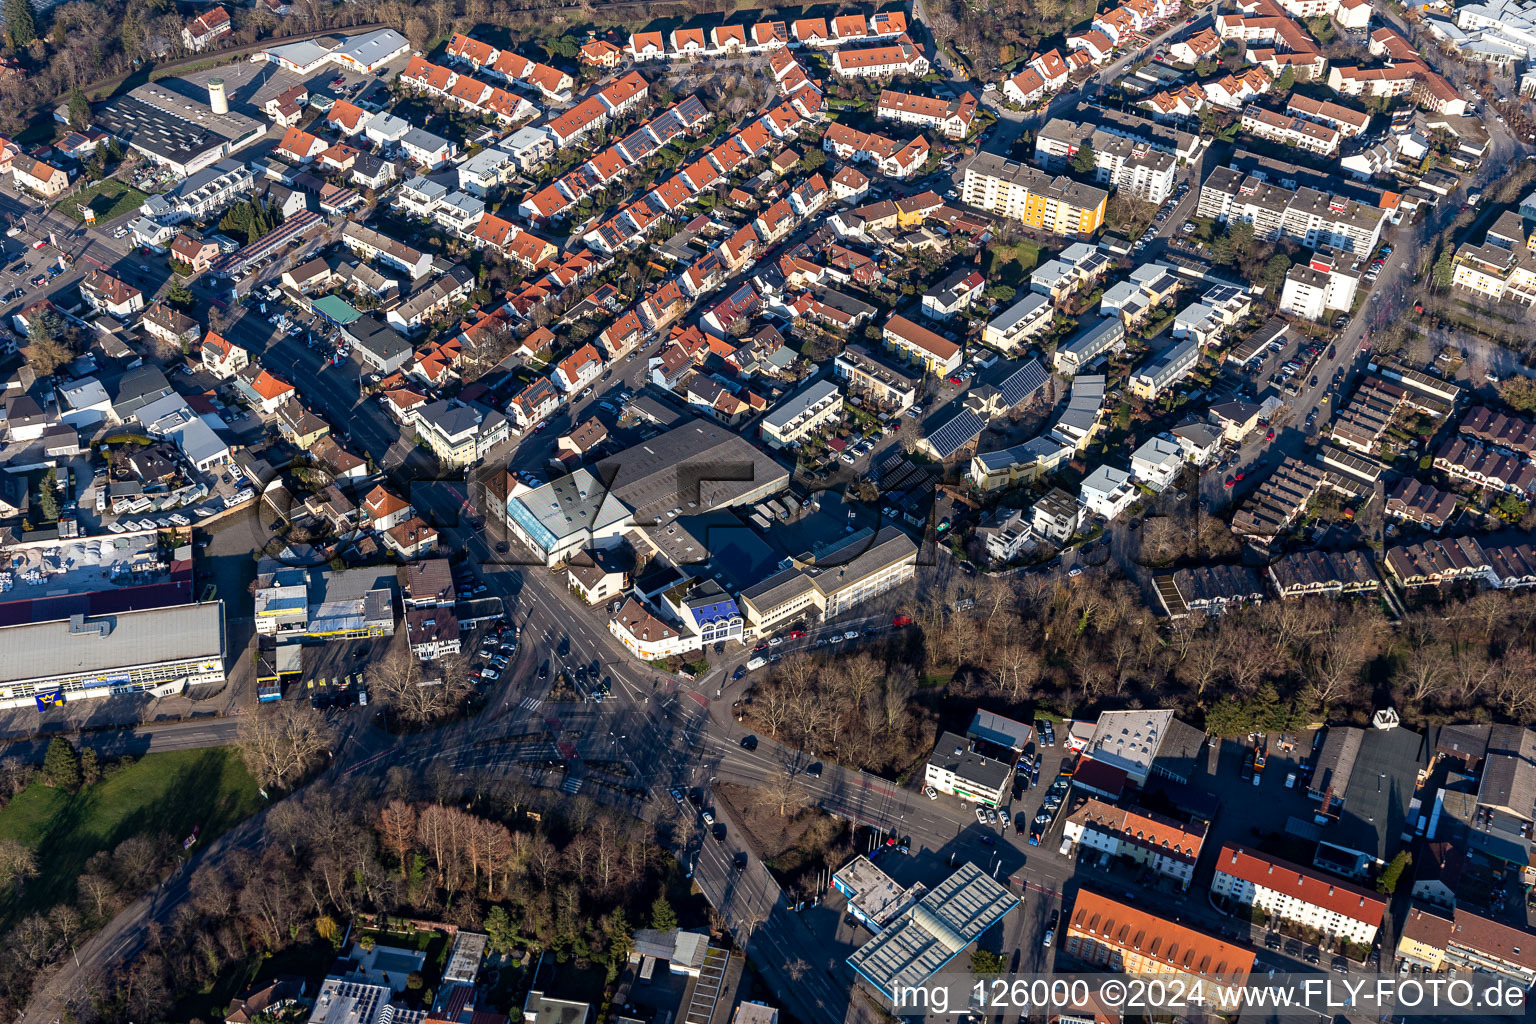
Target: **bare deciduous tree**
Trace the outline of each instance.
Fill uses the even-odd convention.
[[[263,708],[242,717],[237,734],[237,743],[247,766],[260,785],[266,788],[288,788],[304,776],[329,749],[333,738],[331,730],[319,714],[297,702],[283,701],[273,708]]]
[[[425,725],[440,720],[459,708],[471,689],[462,661],[456,656],[442,659],[433,665],[434,672],[424,673],[422,665],[413,654],[406,638],[402,635],[382,662],[369,670],[369,681],[379,701],[401,720],[413,725]]]

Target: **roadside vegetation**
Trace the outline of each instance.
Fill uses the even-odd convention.
[[[671,920],[689,928],[711,923],[707,907],[694,897],[664,844],[666,833],[578,798],[516,782],[457,779],[435,763],[422,772],[395,767],[381,785],[365,779],[311,786],[267,810],[259,844],[240,844],[190,876],[190,893],[173,928],[155,929],[151,946],[71,1007],[77,1024],[199,1018],[220,1014],[240,985],[287,971],[317,977],[340,946],[349,922],[363,927],[352,938],[407,945],[434,941],[431,929],[396,936],[395,919],[428,920],[485,931],[511,966],[530,965],[541,951],[592,976],[598,989],[612,981],[627,958],[633,929]],[[33,987],[91,931],[176,866],[184,835],[200,823],[199,843],[256,810],[261,801],[235,750],[210,750],[158,755],[103,772],[100,780],[68,793],[72,759],[61,757],[33,776],[7,762],[5,781],[25,784],[0,813],[0,864],[12,865],[5,880],[9,955],[0,969],[0,1009],[16,1015]],[[406,997],[429,1007],[434,993],[418,985]]]
[[[1061,582],[1047,575],[961,578],[905,608],[916,628],[888,633],[885,642],[857,655],[789,654],[763,677],[742,709],[751,726],[788,744],[847,765],[902,778],[915,769],[935,741],[938,728],[960,725],[979,702],[1002,712],[1088,717],[1111,708],[1170,707],[1217,736],[1239,736],[1257,729],[1282,730],[1322,721],[1363,722],[1383,703],[1395,703],[1406,723],[1483,720],[1525,721],[1536,711],[1536,595],[1491,591],[1413,597],[1408,616],[1394,625],[1377,603],[1344,600],[1275,601],[1208,620],[1198,614],[1169,623],[1154,616],[1129,580],[1092,574]],[[1159,541],[1172,557],[1176,543]]]
[[[9,953],[0,959],[0,1005],[14,1013],[47,967],[62,958],[124,906],[165,878],[182,860],[188,839],[204,844],[255,811],[262,801],[236,750],[210,749],[150,754],[141,759],[100,760],[90,748],[76,750],[65,738],[53,739],[41,770],[11,757],[0,763],[0,924]]]

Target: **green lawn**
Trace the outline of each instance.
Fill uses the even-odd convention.
[[[1041,246],[1029,240],[1022,240],[1013,245],[992,242],[985,252],[984,274],[989,284],[1003,284],[1018,288],[1028,286],[1029,275],[1040,262]]]
[[[0,927],[7,927],[26,914],[74,898],[75,881],[89,858],[99,850],[111,850],[130,836],[166,834],[179,841],[200,825],[200,842],[205,842],[255,811],[260,803],[257,786],[232,747],[150,754],[73,796],[35,782],[0,810],[0,838],[16,839],[34,848],[40,876],[27,885],[24,897],[0,910]]]
[[[149,197],[142,191],[115,179],[108,178],[62,201],[58,207],[59,211],[78,222],[83,222],[84,218],[79,208],[88,205],[95,213],[97,223],[102,224],[135,210]]]

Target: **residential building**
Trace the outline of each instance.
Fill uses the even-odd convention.
[[[200,51],[212,46],[221,36],[232,32],[233,26],[228,12],[222,6],[213,6],[189,21],[182,29],[182,42],[189,50]]]
[[[927,74],[930,65],[919,46],[903,35],[895,43],[881,46],[839,49],[832,53],[830,64],[833,75],[842,78],[889,78],[899,75],[921,77]]]
[[[1293,191],[1255,178],[1231,167],[1219,167],[1210,172],[1201,188],[1195,214],[1224,222],[1238,220],[1253,225],[1257,239],[1269,242],[1283,238],[1313,248],[1330,247],[1357,255],[1367,254],[1377,246],[1389,210],[1367,207],[1357,201],[1304,186]]]
[[[913,405],[922,386],[921,374],[913,375],[907,365],[896,363],[858,344],[850,344],[833,361],[833,377],[843,383],[850,397],[857,397],[864,407],[894,415],[901,414]]]
[[[1030,275],[1030,287],[1032,291],[1050,297],[1053,302],[1060,304],[1074,291],[1089,288],[1112,268],[1113,263],[1110,257],[1091,244],[1077,242],[1070,245],[1055,258],[1037,267]]]
[[[979,270],[960,268],[924,292],[922,296],[922,312],[925,317],[938,320],[947,320],[966,310],[979,299],[985,286],[985,279]]]
[[[1073,447],[1043,435],[1006,449],[974,452],[970,463],[969,478],[979,490],[988,491],[1036,481],[1057,468],[1074,453]]]
[[[1104,409],[1105,387],[1105,375],[1079,375],[1073,379],[1067,406],[1051,429],[1050,437],[1078,451],[1083,450],[1098,430]]]
[[[598,605],[622,594],[630,585],[630,574],[622,565],[616,549],[596,548],[576,554],[567,564],[567,585],[589,605]]]
[[[19,155],[12,160],[11,169],[15,186],[19,189],[25,188],[45,198],[53,198],[61,194],[68,187],[69,179],[65,171],[25,155]]]
[[[882,119],[936,129],[947,138],[960,141],[965,138],[978,109],[978,102],[974,94],[968,91],[956,99],[943,100],[886,89],[881,92],[877,107],[877,116]]]
[[[1433,464],[1436,469],[1490,490],[1525,497],[1536,495],[1536,466],[1494,448],[1486,446],[1468,437],[1457,436],[1447,439],[1434,456]]]
[[[1363,134],[1369,126],[1371,118],[1369,114],[1331,101],[1313,99],[1300,93],[1292,93],[1287,102],[1286,113],[1332,127],[1343,137],[1350,138]]]
[[[1252,306],[1247,292],[1232,286],[1218,286],[1207,293],[1200,301],[1191,303],[1180,310],[1175,317],[1172,332],[1173,338],[1184,339],[1194,338],[1202,346],[1214,345],[1223,338],[1228,328],[1232,327]]]
[[[558,407],[562,397],[561,393],[548,378],[541,377],[536,379],[514,397],[508,406],[508,412],[513,418],[518,430],[525,431],[545,418]]]
[[[1129,386],[1131,393],[1145,401],[1154,401],[1167,389],[1185,378],[1198,365],[1201,353],[1201,338],[1192,334],[1180,340],[1133,373]]]
[[[946,376],[958,368],[962,359],[962,350],[959,345],[897,314],[892,314],[883,328],[883,337],[888,346],[909,360],[922,366],[929,372],[937,376]]]
[[[1334,598],[1345,596],[1370,595],[1379,592],[1380,580],[1375,570],[1372,557],[1366,552],[1356,551],[1346,552],[1308,551],[1287,554],[1269,566],[1267,572],[1276,591],[1283,600],[1318,595]]]
[[[1264,585],[1258,573],[1244,566],[1215,563],[1180,569],[1156,579],[1159,599],[1171,618],[1179,618],[1192,613],[1199,613],[1209,617],[1219,616],[1229,609],[1258,605],[1267,597]]]
[[[162,302],[155,302],[146,307],[140,322],[144,332],[156,339],[178,348],[195,344],[203,332],[197,321]]]
[[[1098,467],[1082,481],[1079,500],[1090,513],[1111,521],[1126,511],[1140,497],[1140,493],[1133,484],[1129,473],[1106,464]]]
[[[1128,329],[1143,324],[1152,312],[1176,294],[1179,284],[1178,276],[1167,268],[1153,264],[1145,264],[1133,270],[1127,280],[1114,283],[1102,293],[1099,313],[1101,317],[1118,315]]]
[[[1333,156],[1338,152],[1341,136],[1338,130],[1327,125],[1249,104],[1243,108],[1240,122],[1242,129],[1257,137],[1287,147],[1324,156]]]
[[[1486,973],[1496,975],[1527,989],[1536,983],[1536,949],[1532,948],[1531,932],[1486,917],[1459,906],[1446,917],[1427,907],[1416,904],[1410,908],[1396,951],[1397,957],[1428,972]]]
[[[1312,254],[1307,264],[1297,264],[1291,268],[1287,275],[1278,308],[1281,312],[1320,322],[1328,311],[1351,311],[1359,283],[1359,273],[1352,269],[1351,262],[1335,253],[1317,252]]]
[[[1276,918],[1320,932],[1330,940],[1342,939],[1366,948],[1375,942],[1387,905],[1377,894],[1346,881],[1325,876],[1311,869],[1228,842],[1222,846],[1216,861],[1210,892],[1244,907],[1260,910]]]
[[[1238,1012],[1242,988],[1254,967],[1255,955],[1241,947],[1081,888],[1065,923],[1063,949],[1068,955],[1094,966],[1142,978],[1167,980],[1199,995],[1199,1004],[1224,1015]],[[1229,1001],[1227,995],[1235,991],[1239,1001]]]
[[[701,636],[683,632],[653,615],[636,597],[631,596],[609,621],[610,632],[636,657],[646,661],[654,661],[696,651],[702,647]]]
[[[415,411],[414,425],[418,435],[445,465],[457,467],[469,465],[483,458],[493,448],[508,437],[508,421],[501,413],[480,404],[453,399],[428,403]]]
[[[1122,351],[1125,344],[1126,332],[1124,324],[1118,316],[1100,318],[1058,346],[1053,357],[1054,368],[1064,375],[1075,376],[1105,353]]]
[[[1103,190],[1076,182],[1064,176],[1052,176],[1028,165],[1007,160],[986,152],[980,152],[966,163],[961,196],[967,204],[992,213],[1021,221],[1026,227],[1068,237],[1089,238],[1102,224],[1109,194]]]
[[[1013,770],[1009,763],[989,758],[975,751],[972,743],[963,737],[947,731],[940,734],[935,749],[926,764],[924,779],[926,785],[941,793],[958,796],[961,800],[995,808],[1003,806],[1008,800]]]
[[[1206,825],[1186,824],[1153,812],[1117,807],[1095,798],[1090,798],[1077,807],[1064,821],[1063,836],[1077,847],[1080,854],[1086,850],[1096,851],[1111,858],[1123,858],[1158,875],[1173,879],[1184,891],[1189,888],[1206,834]]]
[[[1054,308],[1049,300],[1043,295],[1030,291],[985,325],[982,336],[983,343],[1010,354],[1050,328],[1054,321]]]
[[[194,274],[200,274],[209,269],[212,263],[220,254],[219,246],[213,242],[206,239],[195,239],[183,232],[178,234],[172,239],[169,248],[172,257],[190,268]]]
[[[1109,185],[1147,203],[1162,204],[1173,191],[1178,155],[1166,140],[1120,129],[1111,122],[1112,130],[1090,123],[1080,123],[1062,118],[1052,118],[1036,137],[1035,161],[1047,171],[1058,172],[1066,170],[1078,153],[1086,149],[1093,157],[1093,178],[1096,183]]]
[[[1178,441],[1170,436],[1153,436],[1135,450],[1131,458],[1131,471],[1134,481],[1157,492],[1165,490],[1176,479],[1184,464],[1184,452]]]
[[[347,221],[343,227],[342,242],[365,259],[376,260],[407,273],[412,280],[420,279],[431,271],[432,259],[430,254],[416,249],[384,234],[362,226],[353,221]]]
[[[448,655],[461,653],[461,635],[460,624],[451,607],[438,606],[410,608],[406,612],[405,617],[409,644],[413,655],[423,662],[433,661]]]
[[[579,392],[599,376],[603,367],[603,362],[595,346],[588,342],[558,363],[552,379],[559,388],[568,394]]]
[[[82,297],[98,312],[107,313],[119,319],[125,319],[145,308],[144,296],[140,289],[123,281],[102,269],[93,269],[81,282],[79,286]]]
[[[1438,533],[1455,515],[1459,505],[1458,497],[1453,493],[1446,492],[1411,477],[1404,477],[1389,491],[1384,509],[1385,514],[1397,519],[1423,526]]]
[[[1031,507],[1030,523],[1033,532],[1061,546],[1070,540],[1083,525],[1086,511],[1076,498],[1060,488],[1052,488]]]
[[[843,400],[838,387],[831,381],[822,380],[794,395],[787,397],[771,409],[761,422],[759,430],[765,441],[774,448],[784,448],[795,444],[804,438],[841,419]]]
[[[1030,542],[1031,534],[1028,518],[1023,510],[999,506],[991,512],[975,530],[975,536],[981,542],[988,561],[994,565],[1001,565],[1018,556]]]
[[[1508,300],[1528,306],[1536,304],[1536,254],[1526,248],[1512,249],[1486,242],[1478,247],[1464,243],[1459,246],[1453,259],[1452,284],[1494,301]]]

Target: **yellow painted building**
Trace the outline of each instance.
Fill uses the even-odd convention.
[[[1034,167],[983,152],[978,154],[966,165],[963,186],[963,198],[969,205],[1020,221],[1027,227],[1067,237],[1089,238],[1103,225],[1108,195],[1104,190],[1078,182],[1064,175],[1053,176]]]

